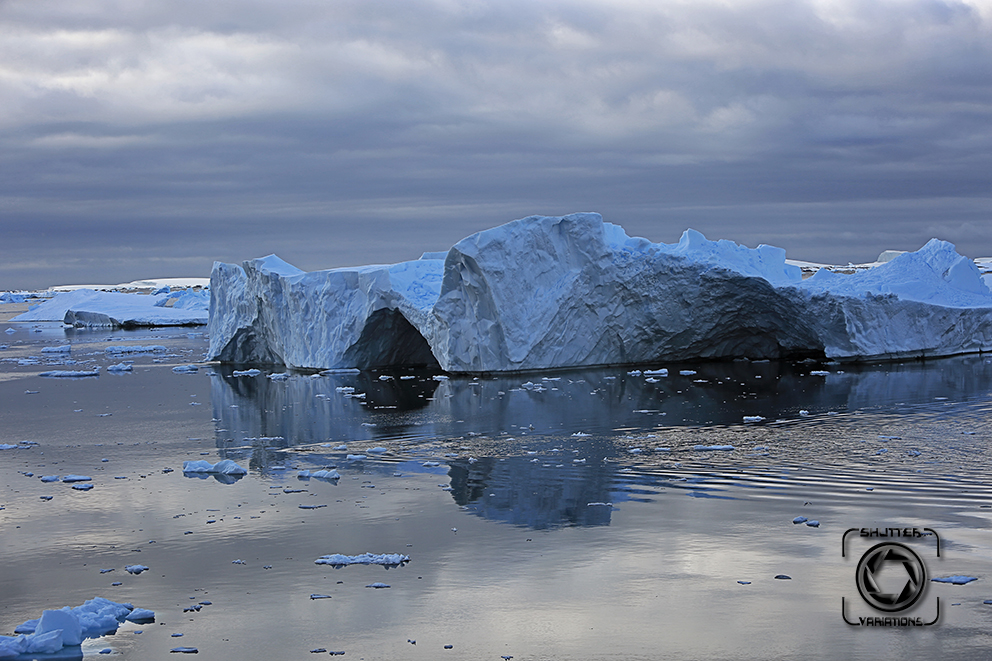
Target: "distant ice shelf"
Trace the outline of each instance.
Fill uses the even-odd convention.
[[[189,289],[179,292],[166,291],[156,294],[142,294],[99,291],[83,288],[58,294],[10,320],[20,322],[61,321],[65,324],[80,327],[122,328],[206,325],[208,318],[210,297],[208,291]]]
[[[974,262],[958,254],[952,244],[934,239],[916,252],[891,254],[877,265],[848,274],[822,269],[804,280],[801,267],[788,263],[783,249],[765,245],[751,249],[726,240],[711,241],[695,230],[686,230],[676,245],[631,237],[593,212],[557,217],[531,216],[467,237],[444,253],[428,253],[414,262],[303,272],[273,255],[235,265],[215,262],[210,278],[209,359],[239,364],[276,364],[299,368],[328,369],[427,366],[450,372],[477,373],[704,359],[821,357],[843,361],[935,357],[992,350],[992,294]]]

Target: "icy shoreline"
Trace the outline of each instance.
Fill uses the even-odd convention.
[[[598,214],[583,213],[560,217],[529,217],[467,237],[445,253],[429,253],[419,260],[397,264],[303,272],[273,255],[236,265],[215,263],[211,277],[210,359],[241,364],[282,364],[297,368],[383,368],[395,366],[428,366],[451,372],[479,373],[704,359],[821,357],[842,361],[916,359],[992,350],[992,295],[974,262],[957,254],[951,244],[933,239],[917,252],[899,254],[873,268],[846,275],[822,269],[804,281],[800,267],[787,263],[783,249],[763,245],[753,250],[728,241],[711,241],[689,229],[677,244],[658,244],[625,235],[621,227],[604,222]]]

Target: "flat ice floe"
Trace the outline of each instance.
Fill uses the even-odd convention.
[[[583,213],[560,217],[533,216],[469,236],[446,252],[399,264],[303,272],[273,255],[236,265],[215,263],[211,278],[210,359],[238,363],[280,364],[300,368],[330,369],[429,366],[452,372],[492,372],[678,360],[815,356],[846,360],[929,357],[992,350],[992,294],[972,261],[956,253],[952,244],[934,239],[917,251],[850,275],[821,270],[804,281],[799,267],[787,263],[782,249],[764,245],[751,249],[726,240],[712,241],[689,229],[675,245],[628,237],[619,226],[603,222],[599,214]]]
[[[73,378],[94,377],[98,377],[100,372],[98,367],[87,370],[52,370],[39,373],[37,376],[51,378]]]

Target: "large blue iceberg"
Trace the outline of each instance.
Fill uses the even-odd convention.
[[[211,276],[210,359],[233,363],[280,364],[298,368],[386,368],[398,366],[429,366],[452,372],[477,373],[705,359],[819,357],[838,360],[901,359],[942,356],[992,350],[992,294],[972,261],[958,254],[951,244],[937,240],[869,270],[849,275],[822,270],[804,280],[800,269],[786,262],[784,249],[763,245],[753,250],[726,240],[712,241],[689,229],[675,245],[631,237],[593,212],[556,217],[532,216],[472,235],[454,245],[447,253],[427,253],[420,261],[304,272],[273,255],[236,265],[215,263]]]

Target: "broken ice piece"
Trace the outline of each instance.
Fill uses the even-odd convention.
[[[972,577],[960,575],[953,575],[955,576],[943,577],[937,577],[930,579],[934,582],[955,584],[956,585],[962,585],[978,580],[977,577]]]
[[[311,600],[324,599],[328,599],[333,598],[329,595],[321,594],[311,594],[310,597]]]
[[[806,522],[806,525],[810,527],[819,527],[820,523],[816,520],[811,520]]]
[[[367,553],[355,556],[349,556],[341,554],[334,554],[322,556],[315,561],[315,564],[325,564],[337,567],[355,564],[372,565],[382,565],[386,567],[399,566],[410,561],[410,557],[402,554],[376,554]]]
[[[387,588],[391,588],[391,586],[387,584],[380,582],[375,582],[364,587],[369,588],[380,589]]]
[[[799,524],[807,522],[808,520],[806,517],[802,516],[798,516],[793,519],[793,524]]]
[[[779,574],[774,577],[775,579],[782,580],[791,580],[791,576],[790,576],[783,574]]]
[[[127,572],[136,575],[143,573],[141,572],[147,571],[150,567],[138,564],[133,565],[128,565],[124,567]]]
[[[206,473],[230,475],[246,475],[247,471],[231,460],[226,459],[213,464],[204,460],[188,461],[184,461],[182,469],[183,473]]]
[[[130,622],[139,624],[153,622],[155,619],[155,613],[150,610],[142,608],[135,608],[125,619]]]
[[[177,653],[194,654],[198,654],[198,649],[194,647],[178,647],[170,650],[170,653]]]

